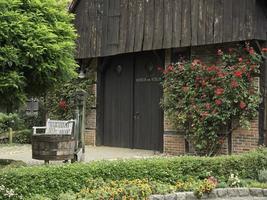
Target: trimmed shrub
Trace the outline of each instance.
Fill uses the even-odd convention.
[[[258,178],[259,182],[263,183],[267,183],[267,171],[265,168],[263,171],[262,169],[259,173]]]
[[[198,179],[204,179],[210,173],[221,181],[227,181],[230,173],[238,174],[241,179],[257,179],[259,171],[267,167],[267,149],[261,148],[259,150],[240,155],[213,157],[214,158],[204,157],[197,157],[189,156],[166,158],[161,157],[148,159],[134,160],[103,161],[93,162],[89,164],[70,164],[70,165],[31,167],[6,170],[0,173],[0,183],[9,188],[13,189],[18,193],[24,196],[32,196],[36,194],[45,195],[49,197],[55,198],[61,193],[72,191],[76,193],[80,191],[86,184],[88,178],[102,178],[105,180],[119,180],[126,179],[130,180],[137,179],[147,179],[150,181],[157,181],[174,184],[179,180],[185,180],[191,177]]]

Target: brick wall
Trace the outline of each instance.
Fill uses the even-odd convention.
[[[165,132],[164,137],[164,153],[172,155],[180,155],[185,154],[185,140],[184,135],[180,134],[169,134]]]
[[[96,130],[92,130],[86,129],[85,132],[85,144],[88,145],[95,146],[96,136]]]
[[[251,129],[246,129],[238,128],[233,131],[231,143],[232,143],[232,150],[231,148],[232,153],[239,153],[251,150],[257,148],[259,140],[259,136],[258,119],[251,122]],[[164,116],[164,140],[163,144],[164,144],[163,148],[165,153],[173,155],[179,155],[185,153],[185,140],[183,134],[175,134],[175,131],[166,116]],[[232,43],[227,43],[222,46],[220,45],[213,45],[197,47],[191,47],[191,58],[201,59],[203,61],[209,63],[213,63],[216,57],[217,49],[221,49],[225,50],[229,48],[234,48],[236,45]],[[228,154],[228,139],[227,136],[224,140],[222,148],[220,154]],[[165,60],[165,65],[171,64],[171,51],[166,49]],[[255,84],[259,84],[259,80],[257,80]],[[172,132],[172,134],[168,134],[168,132]]]
[[[164,128],[163,147],[163,152],[167,154],[174,155],[180,155],[185,154],[185,139],[183,134],[178,134],[176,130],[173,127],[166,115],[164,113]],[[165,51],[165,66],[169,65],[171,62],[171,50],[169,49]]]
[[[232,136],[232,153],[240,153],[248,151],[254,149],[258,147],[259,135],[258,124],[258,120],[256,120],[251,122],[251,126],[250,129],[246,129],[238,128],[238,129],[233,131]]]
[[[97,86],[98,85],[94,84],[92,94],[93,94],[95,98],[94,99],[93,104],[89,113],[88,112],[86,118],[85,131],[85,144],[95,146],[96,136],[96,90]],[[93,73],[94,77],[95,75],[95,81],[97,76],[96,74],[97,73],[93,71],[97,66],[97,59],[94,59],[88,68],[93,70],[90,70],[88,73]]]

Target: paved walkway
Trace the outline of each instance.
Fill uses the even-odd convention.
[[[131,158],[138,158],[149,157],[159,154],[153,151],[144,150],[130,149],[124,148],[104,147],[102,146],[98,147],[86,146],[85,161],[86,162],[88,162],[94,160],[103,160],[103,159],[107,160]],[[8,159],[21,160],[29,164],[41,164],[44,162],[42,161],[32,159],[32,156],[31,145],[26,145],[4,146],[0,145],[0,159]]]

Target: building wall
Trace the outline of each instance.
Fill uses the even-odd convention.
[[[244,152],[249,151],[258,147],[259,137],[259,131],[258,126],[259,128],[258,120],[253,120],[255,121],[252,121],[250,126],[251,126],[249,130],[247,129],[239,128],[233,131],[232,136],[232,153],[240,153]]]
[[[109,56],[124,53],[138,52],[151,50],[195,46],[245,40],[258,39],[265,40],[266,36],[267,23],[266,10],[266,0],[137,0],[98,0],[92,1],[80,0],[76,7],[72,10],[75,14],[74,24],[77,30],[79,36],[77,40],[77,53],[76,57],[80,59],[87,58]]]
[[[251,125],[249,129],[238,128],[233,130],[231,138],[226,137],[223,144],[222,148],[220,152],[221,154],[236,153],[240,153],[248,151],[257,148],[259,143],[259,127],[258,118],[251,122]],[[193,149],[190,145],[186,144],[185,136],[181,132],[177,133],[165,115],[164,120],[164,153],[174,155],[179,155],[187,153],[193,153]],[[211,45],[207,46],[191,47],[190,53],[191,55],[191,59],[199,59],[207,63],[212,63],[216,57],[217,49],[228,50],[228,48],[233,48],[238,44],[234,43],[227,43],[223,45]],[[168,66],[171,62],[171,50],[166,50],[165,58],[166,62],[165,65]],[[254,84],[259,84],[259,80],[258,78]],[[228,146],[230,142],[232,147],[230,150]]]
[[[91,108],[89,114],[88,112],[86,116],[85,135],[85,144],[95,146],[96,138],[96,89],[97,85],[98,84],[94,83],[92,92],[91,96],[92,95],[94,99],[93,104]],[[95,71],[97,67],[97,59],[93,59],[90,63],[90,66],[86,66],[87,69],[93,69],[89,71],[86,73],[91,73],[90,75],[94,74],[93,75],[95,78],[96,81],[96,73]]]
[[[228,144],[231,143],[232,145],[231,153],[239,153],[247,151],[253,149],[257,148],[259,140],[259,136],[258,119],[253,120],[251,123],[251,127],[249,130],[238,128],[233,131],[231,141],[226,137],[224,140],[223,146],[220,153],[223,154],[228,154]],[[185,154],[188,149],[184,134],[180,131],[176,131],[172,126],[170,122],[166,116],[164,116],[164,126],[163,149],[164,153],[172,155],[180,155]],[[85,141],[87,145],[95,145],[96,137],[96,106],[94,105],[91,110],[91,112],[87,114],[85,137]],[[222,46],[218,45],[216,46],[212,46],[196,47],[191,48],[191,58],[199,58],[208,62],[213,62],[209,58],[216,56],[215,54],[217,49],[220,48],[222,49]],[[171,61],[172,49],[165,50],[165,65],[167,66]],[[224,49],[235,46],[235,44],[229,44],[223,46]],[[96,98],[96,83],[94,89],[94,93]],[[92,63],[96,65],[96,61]]]

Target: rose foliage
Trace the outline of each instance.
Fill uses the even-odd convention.
[[[89,112],[94,102],[93,86],[94,80],[90,77],[91,78],[81,79],[73,79],[61,85],[56,86],[53,90],[49,91],[47,95],[45,103],[45,107],[47,108],[48,117],[51,119],[55,119],[66,120],[74,119],[76,106],[75,101],[75,95],[77,91],[82,90],[86,91],[88,94],[86,100],[86,111]]]
[[[162,103],[164,109],[168,117],[171,121],[175,128],[185,130],[187,139],[192,143],[196,152],[200,155],[206,155],[210,156],[216,154],[222,145],[227,131],[222,131],[234,121],[238,121],[242,127],[248,127],[250,120],[256,117],[259,104],[259,98],[260,96],[258,86],[255,80],[259,72],[259,68],[261,61],[261,56],[256,53],[247,43],[245,48],[230,49],[226,51],[218,50],[218,55],[216,64],[208,65],[199,60],[194,60],[191,62],[180,62],[170,65],[164,70],[162,70],[164,78],[163,80],[164,96]]]

